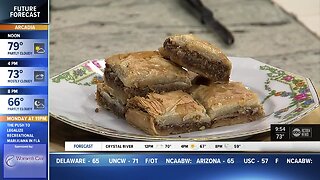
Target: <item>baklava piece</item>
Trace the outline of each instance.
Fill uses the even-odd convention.
[[[207,86],[201,85],[192,90],[191,96],[196,100],[204,106],[210,119],[214,121],[212,127],[228,126],[231,125],[250,122],[264,117],[264,112],[263,107],[259,100],[258,96],[252,91],[246,88],[242,83],[236,82],[229,82],[231,83],[219,84],[211,84]]]
[[[96,98],[98,105],[99,105],[108,110],[121,117],[125,117],[125,115],[127,98],[126,94],[122,91],[115,90],[106,84],[104,83],[98,83],[97,86]]]
[[[195,131],[203,130],[210,127],[211,123],[210,119],[206,113],[205,109],[202,105],[198,103],[188,94],[182,91],[173,91],[160,94],[155,93],[151,93],[144,97],[135,97],[129,100],[127,104],[126,120],[132,125],[142,130],[148,134],[153,135],[166,135],[183,133]]]
[[[105,81],[113,88],[117,90],[123,90],[127,94],[129,98],[136,96],[145,96],[150,92],[154,92],[158,93],[170,91],[181,90],[185,90],[191,87],[191,82],[189,77],[187,71],[167,60],[162,57],[158,51],[144,51],[138,52],[124,54],[120,54],[112,56],[106,59],[105,77]]]
[[[209,43],[205,41],[198,39],[192,35],[176,35],[168,38],[165,41],[162,48],[159,49],[160,53],[165,57],[176,63],[181,66],[200,75],[210,79],[214,82],[228,82],[230,76],[232,65],[229,59],[224,55],[220,49]]]

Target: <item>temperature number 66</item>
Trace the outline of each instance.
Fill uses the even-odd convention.
[[[8,101],[8,105],[11,106],[16,105],[14,106],[19,106],[21,102],[21,101],[25,100],[22,98],[9,98]]]

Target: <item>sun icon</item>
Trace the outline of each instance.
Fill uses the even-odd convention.
[[[191,144],[191,147],[192,149],[195,148],[195,144]]]
[[[40,49],[40,46],[36,46],[35,49],[37,51],[41,50]]]

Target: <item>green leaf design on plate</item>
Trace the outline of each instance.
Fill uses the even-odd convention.
[[[274,113],[274,117],[281,118],[285,121],[295,117],[299,115],[307,108],[314,103],[314,100],[307,85],[306,79],[297,76],[292,74],[268,65],[263,65],[265,66],[260,66],[260,70],[267,71],[268,79],[264,82],[265,86],[265,90],[269,92],[267,96],[263,99],[263,103],[271,97],[285,97],[290,99],[290,104],[285,108],[278,110]],[[273,90],[271,86],[269,85],[271,81],[276,81],[281,83],[286,84],[290,87],[291,91],[290,92]]]
[[[81,81],[86,79],[92,75],[96,73],[94,72],[93,72],[87,64],[90,62],[86,62],[82,64],[63,73],[56,76],[57,77],[52,78],[52,82],[56,83],[60,83],[62,81],[68,81],[66,82],[77,84],[77,85],[90,86],[94,84],[96,84],[95,83],[91,81],[87,82],[81,82]]]

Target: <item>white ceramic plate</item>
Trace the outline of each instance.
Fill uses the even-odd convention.
[[[66,71],[50,79],[50,114],[57,119],[76,127],[112,138],[131,140],[144,140],[148,141],[159,140],[198,140],[202,141],[211,140],[218,140],[239,138],[265,132],[270,130],[270,124],[276,124],[280,123],[289,124],[298,120],[309,113],[319,105],[319,99],[310,79],[302,77],[260,62],[250,58],[229,57],[233,64],[233,68],[231,76],[231,80],[242,82],[248,87],[258,94],[263,104],[267,116],[259,120],[249,123],[222,127],[189,133],[167,136],[150,136],[126,123],[125,119],[119,119],[111,113],[103,109],[96,113],[94,108],[98,107],[95,100],[95,94],[96,86],[92,83],[93,77],[101,77],[105,65],[104,60],[89,60]]]

